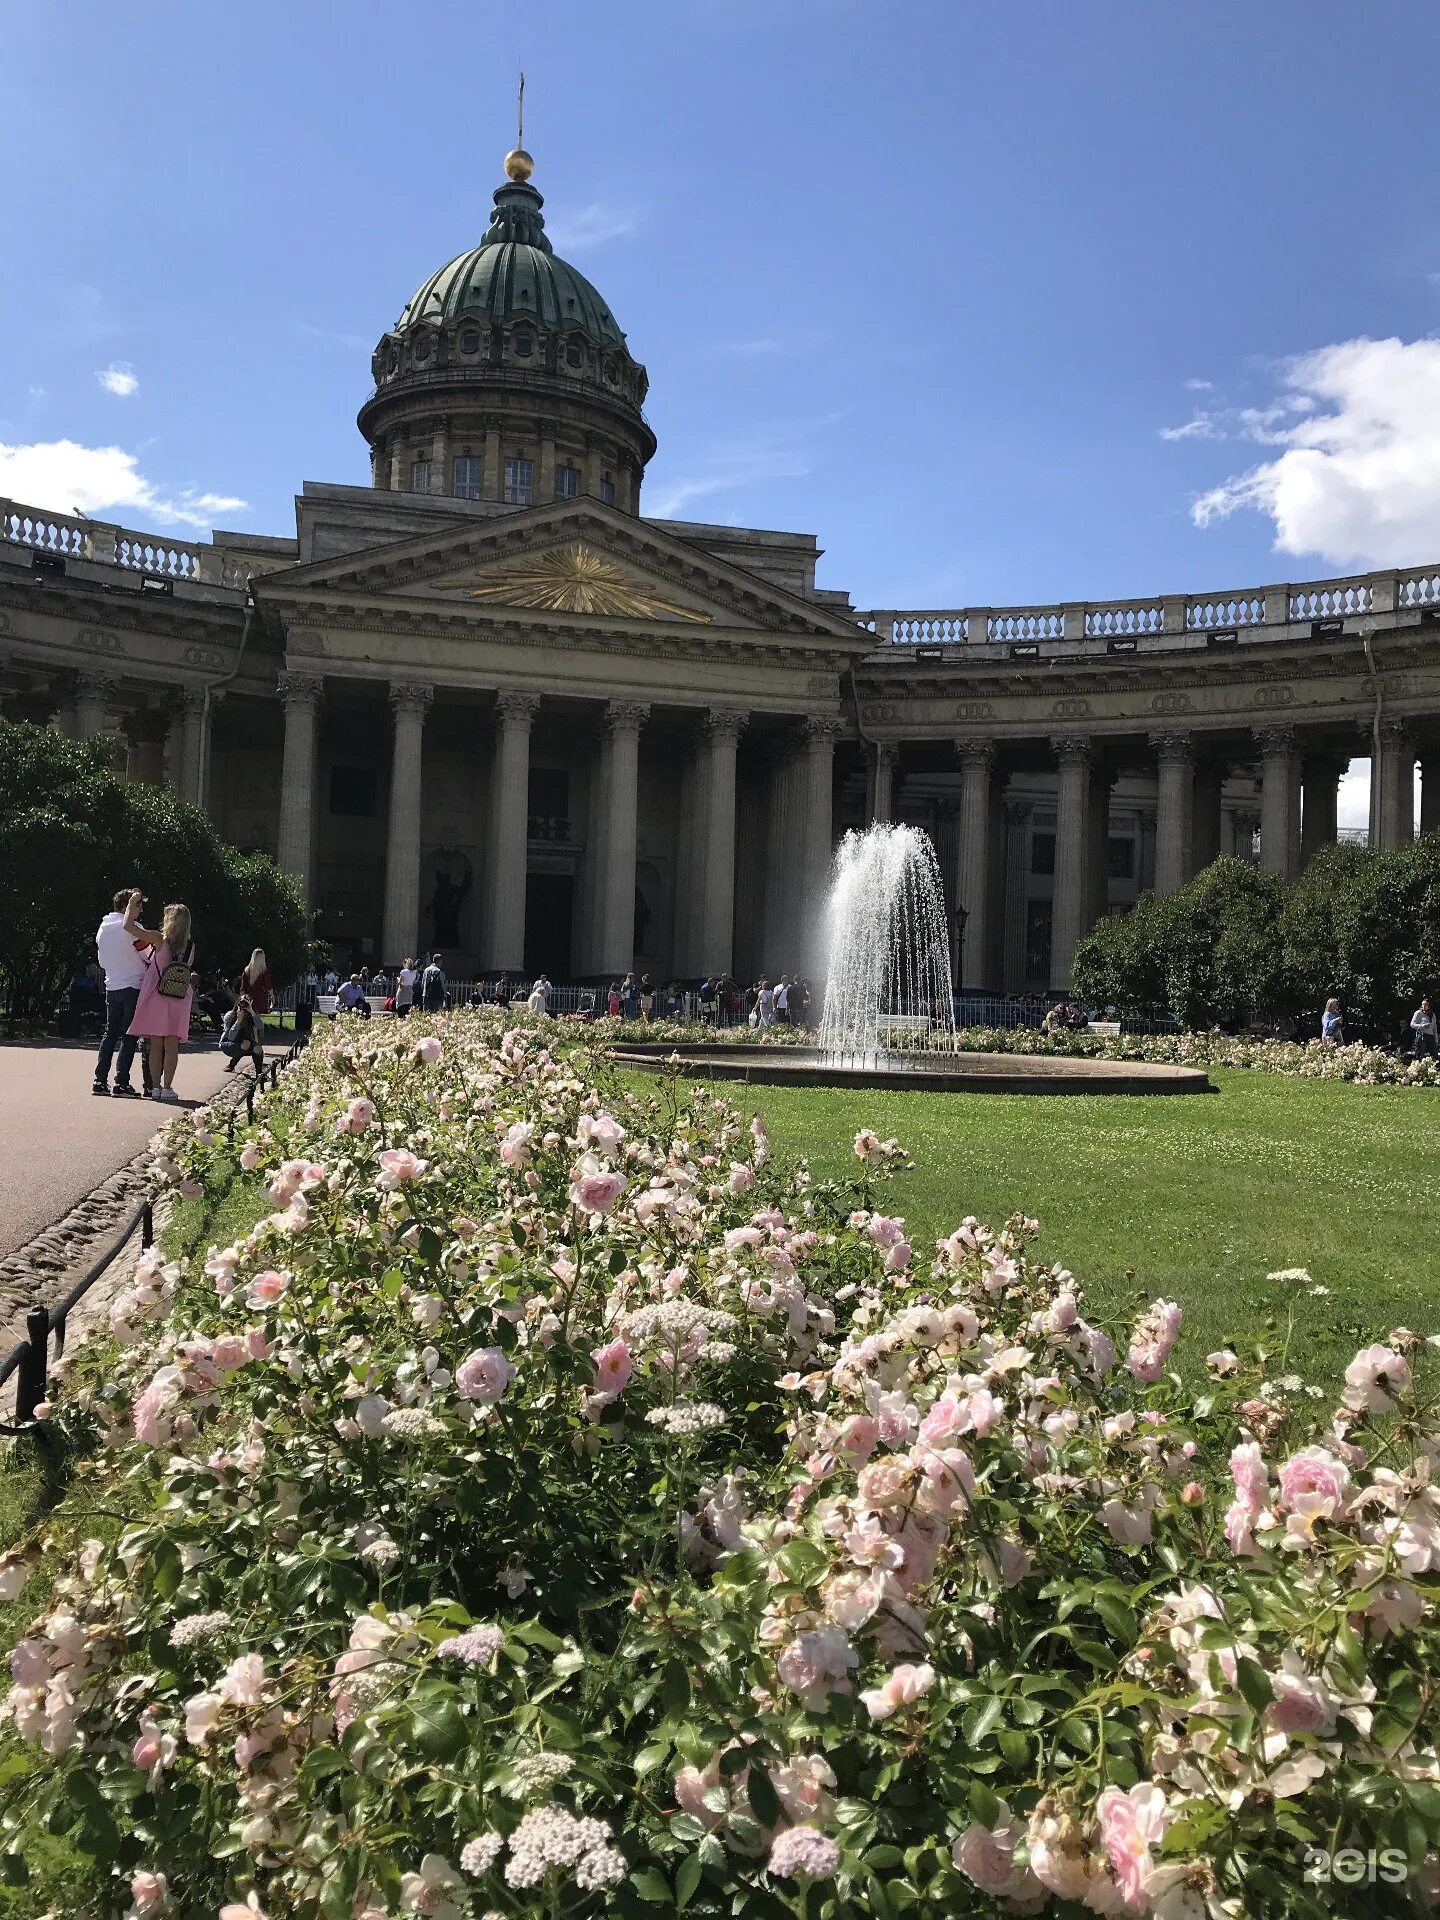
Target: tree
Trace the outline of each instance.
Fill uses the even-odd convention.
[[[1077,989],[1088,1000],[1134,1014],[1165,1004],[1187,1027],[1235,1026],[1286,1010],[1286,973],[1279,930],[1284,884],[1241,861],[1223,856],[1171,896],[1143,895],[1126,917],[1103,920],[1077,948],[1072,972]]]
[[[1286,965],[1295,1006],[1314,1011],[1333,993],[1352,1014],[1360,1014],[1378,1039],[1398,1038],[1418,995],[1440,988],[1440,837],[1428,835],[1402,848],[1381,852],[1345,845],[1324,848],[1304,870],[1287,898],[1282,927]]]
[[[192,909],[201,966],[237,973],[254,945],[264,946],[277,981],[293,977],[302,966],[308,923],[296,886],[264,856],[242,854],[222,841],[201,811],[166,789],[126,782],[117,771],[107,742],[76,742],[46,728],[0,722],[0,884],[6,908],[0,920],[0,995],[8,1004],[11,1024],[34,1024],[48,1018],[77,964],[92,956],[94,929],[118,887],[138,884],[150,899],[152,922],[164,902],[184,900]]]

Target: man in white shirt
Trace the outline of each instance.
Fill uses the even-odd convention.
[[[123,1097],[140,1097],[129,1081],[138,1040],[127,1032],[135,1014],[144,968],[142,953],[136,949],[140,912],[145,902],[137,889],[127,887],[114,894],[113,910],[102,919],[96,935],[97,954],[105,977],[106,1023],[95,1066],[93,1094],[108,1097],[110,1065],[118,1045],[114,1094]]]
[[[774,1008],[778,1021],[783,1024],[789,1024],[789,1008],[788,1004],[789,986],[788,978],[782,975],[774,991]]]

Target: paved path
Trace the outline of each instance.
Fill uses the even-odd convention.
[[[97,1098],[91,1093],[95,1046],[0,1044],[0,1258],[16,1249],[62,1216],[102,1181],[131,1159],[174,1114],[211,1096],[224,1080],[224,1060],[213,1044],[182,1054],[176,1077],[178,1106],[137,1099]]]

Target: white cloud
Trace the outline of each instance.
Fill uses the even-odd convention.
[[[1197,392],[1207,392],[1213,390],[1213,385],[1211,381],[1199,378],[1188,378],[1182,383],[1186,390]]]
[[[547,223],[546,230],[557,252],[565,254],[599,246],[633,233],[638,225],[638,211],[631,207],[595,200]]]
[[[644,500],[646,515],[658,518],[674,518],[691,502],[735,489],[779,480],[805,477],[812,471],[813,461],[803,442],[845,418],[845,408],[798,423],[784,433],[763,434],[717,447],[697,471],[675,480],[656,480],[647,484]]]
[[[135,456],[116,446],[90,447],[68,440],[23,445],[0,444],[0,496],[53,512],[85,515],[105,511],[137,514],[160,524],[208,529],[217,513],[233,514],[247,509],[245,500],[188,485],[163,492],[140,472]]]
[[[1368,758],[1351,762],[1339,785],[1337,797],[1337,826],[1342,832],[1368,828],[1369,819],[1370,763]]]
[[[1225,437],[1223,431],[1215,416],[1207,412],[1199,412],[1181,426],[1159,429],[1162,440],[1173,442],[1194,439],[1217,439]]]
[[[105,391],[118,397],[129,397],[138,390],[139,380],[129,363],[112,362],[107,368],[97,371],[96,379]]]
[[[1191,517],[1202,528],[1243,508],[1254,508],[1274,520],[1277,551],[1298,555],[1316,554],[1331,564],[1361,566],[1401,565],[1432,558],[1440,538],[1440,341],[1360,338],[1295,357],[1283,368],[1284,391],[1270,408],[1241,410],[1235,417],[1243,437],[1283,448],[1278,457],[1229,478],[1194,501]]]

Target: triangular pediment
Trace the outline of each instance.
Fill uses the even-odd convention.
[[[864,652],[874,642],[841,614],[801,598],[648,522],[588,499],[481,519],[450,520],[434,531],[270,574],[255,583],[257,596],[277,608],[404,601],[416,615],[444,606],[447,617],[462,610],[480,626],[502,618],[517,624],[622,631],[627,627],[668,628],[701,641],[707,630],[773,634],[808,646],[847,643],[846,651]]]

